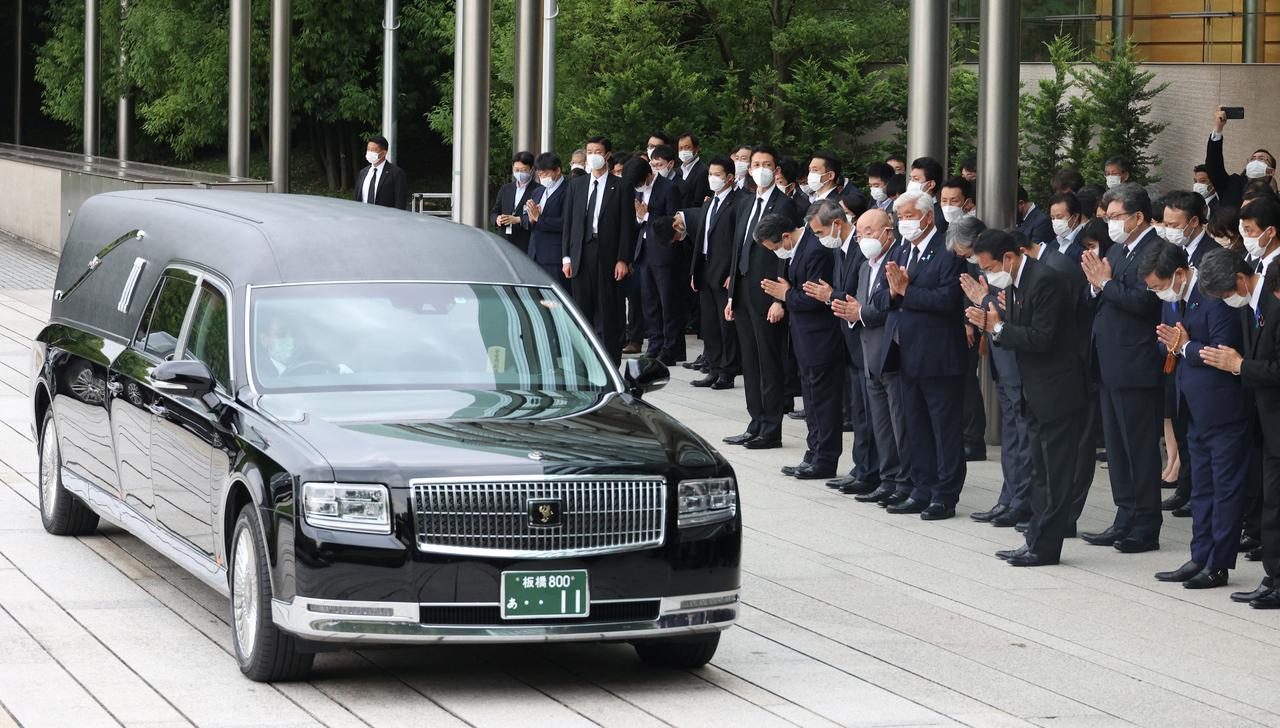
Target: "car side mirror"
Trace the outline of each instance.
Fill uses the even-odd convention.
[[[154,368],[151,375],[155,388],[166,394],[200,399],[208,403],[208,395],[212,394],[216,386],[213,374],[203,362],[192,360],[169,360],[161,363]]]
[[[645,357],[634,358],[623,362],[622,374],[628,389],[632,394],[638,397],[646,393],[656,391],[664,387],[668,383],[670,374],[667,366],[656,359]]]

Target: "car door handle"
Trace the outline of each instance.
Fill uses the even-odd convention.
[[[123,384],[117,381],[109,381],[106,386],[108,391],[113,395],[118,395],[124,390]]]
[[[148,405],[149,411],[154,415],[162,417],[166,416],[168,413],[167,407],[153,403]]]

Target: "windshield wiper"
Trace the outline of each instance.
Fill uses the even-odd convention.
[[[127,241],[134,238],[141,240],[145,238],[147,234],[144,230],[136,229],[126,233],[102,248],[89,262],[86,269],[74,283],[65,291],[59,290],[54,292],[54,300],[61,301],[76,291],[101,264],[103,259],[115,249]]]

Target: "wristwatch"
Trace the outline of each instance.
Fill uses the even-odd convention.
[[[1005,325],[1003,321],[1000,322],[997,322],[993,328],[992,333],[992,338],[998,340],[1003,330]]]

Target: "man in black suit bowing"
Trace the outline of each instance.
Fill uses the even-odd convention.
[[[693,386],[720,389],[732,388],[741,366],[736,332],[732,323],[725,320],[724,312],[728,302],[728,291],[737,249],[734,243],[735,211],[741,193],[734,188],[734,162],[727,157],[715,157],[707,165],[708,190],[713,197],[682,211],[683,226],[692,246],[690,278],[691,289],[698,294],[700,317],[700,330],[704,343],[703,357],[708,369],[707,377],[693,381]],[[686,135],[681,137],[682,145],[690,136]]]
[[[506,240],[524,252],[528,252],[529,240],[529,231],[521,224],[526,202],[540,189],[540,185],[534,177],[534,168],[535,158],[531,152],[521,151],[514,156],[512,162],[512,181],[506,183],[501,187],[490,211],[490,224],[497,228],[499,234]]]
[[[610,142],[605,136],[589,138],[586,149],[588,173],[570,181],[565,206],[561,252],[562,271],[571,284],[573,297],[578,306],[591,321],[606,351],[615,362],[621,362],[623,317],[619,282],[632,272],[632,232],[634,228],[634,195],[623,189],[619,179],[609,173]]]
[[[357,174],[354,199],[360,202],[407,210],[408,202],[407,178],[403,170],[390,162],[387,158],[389,147],[388,141],[382,136],[372,136],[367,140],[366,159],[369,165],[361,169]]]
[[[774,280],[784,272],[780,255],[756,242],[756,227],[763,215],[776,214],[792,221],[792,228],[799,226],[793,200],[776,188],[774,178],[779,155],[773,147],[761,146],[752,149],[748,172],[755,185],[755,192],[743,194],[736,208],[734,239],[736,250],[728,300],[724,313],[726,320],[735,322],[741,352],[745,395],[750,422],[744,433],[723,439],[725,443],[741,445],[750,449],[767,449],[781,447],[781,425],[783,413],[783,350],[786,331],[784,306],[765,293],[760,284],[765,279]]]
[[[1076,334],[1077,312],[1065,279],[1045,264],[1026,255],[1012,233],[989,229],[978,236],[974,249],[988,284],[1004,292],[1007,316],[1005,321],[993,302],[984,309],[972,306],[965,312],[970,323],[990,334],[996,346],[1015,351],[1031,444],[1033,469],[1031,497],[1033,514],[1024,547],[999,554],[1014,566],[1028,567],[1056,564],[1059,560],[1064,537],[1070,525],[1078,431],[1084,414],[1085,373]]]
[[[567,286],[567,281],[564,277],[561,262],[561,244],[564,220],[564,202],[567,195],[567,182],[562,173],[560,158],[550,151],[537,156],[534,166],[540,187],[525,204],[521,217],[521,225],[528,231],[529,243],[527,254],[545,270],[556,282]]]
[[[1138,274],[1138,263],[1147,248],[1160,239],[1151,225],[1152,205],[1146,190],[1136,183],[1123,183],[1106,192],[1100,204],[1106,209],[1110,239],[1114,242],[1104,261],[1091,251],[1084,253],[1081,264],[1098,304],[1092,334],[1092,362],[1100,383],[1102,420],[1112,494],[1117,510],[1113,525],[1101,532],[1080,535],[1083,540],[1094,545],[1113,545],[1124,554],[1158,549],[1161,525],[1159,440],[1163,429],[1163,358],[1157,346],[1155,330],[1161,319],[1160,301]]]
[[[945,249],[944,235],[936,229],[934,199],[928,191],[907,191],[894,201],[898,230],[904,241],[894,260],[886,262],[880,274],[882,281],[871,301],[877,309],[890,311],[885,332],[884,370],[900,370],[907,442],[911,452],[910,470],[914,486],[910,497],[888,503],[889,513],[919,513],[923,520],[939,520],[953,517],[966,474],[962,440],[962,376],[966,363],[966,339],[963,328],[961,278],[964,261]]]
[[[642,305],[649,346],[647,355],[671,367],[684,355],[683,341],[686,316],[684,274],[687,265],[681,265],[683,243],[672,240],[658,241],[651,222],[660,217],[671,217],[679,210],[681,196],[674,182],[655,171],[648,161],[634,157],[623,166],[622,189],[634,189],[634,246],[633,258],[636,272],[640,280]]]

